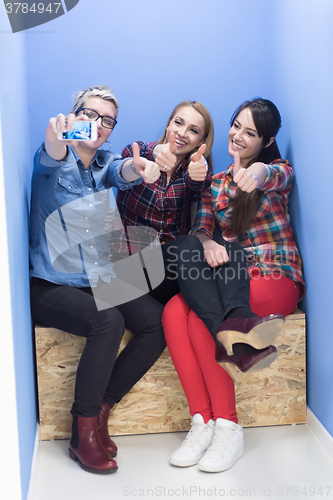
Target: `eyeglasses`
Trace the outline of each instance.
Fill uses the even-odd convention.
[[[82,108],[84,107],[80,108],[76,111],[76,114],[79,114],[79,112],[83,112],[83,114],[87,116],[90,120],[95,121],[96,121],[100,118],[101,118],[101,122],[104,127],[109,129],[113,129],[117,123],[117,122],[118,121],[111,117],[107,116],[101,116],[99,113],[92,109],[88,108]]]

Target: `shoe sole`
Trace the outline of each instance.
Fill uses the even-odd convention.
[[[257,371],[266,368],[272,364],[276,360],[278,356],[278,351],[272,353],[249,369],[248,371],[244,372],[239,369],[236,365],[230,363],[222,362],[224,363],[219,363],[227,372],[233,379],[235,383],[240,384],[247,373],[251,371]]]
[[[249,333],[245,334],[238,331],[232,330],[227,331],[228,342],[231,347],[231,351],[229,348],[228,356],[233,354],[232,348],[232,344],[237,343],[245,343],[250,345],[256,349],[263,349],[273,344],[276,338],[285,324],[285,319],[281,318],[276,318],[262,323],[261,323],[254,327]]]
[[[111,469],[96,469],[90,468],[84,465],[74,453],[70,448],[69,450],[69,454],[70,458],[74,460],[76,462],[78,462],[80,467],[87,472],[89,472],[97,474],[110,474],[116,472],[118,468],[118,466],[115,467]]]
[[[204,454],[204,452],[199,458],[194,461],[194,460],[187,462],[179,462],[169,459],[169,463],[173,466],[178,467],[184,467],[184,468],[193,466],[198,464],[198,463]]]
[[[242,446],[237,453],[237,454],[234,460],[230,463],[223,466],[215,466],[202,464],[198,463],[198,469],[204,472],[209,472],[213,473],[222,472],[231,468],[239,458],[243,455],[244,451],[244,445],[242,445]]]

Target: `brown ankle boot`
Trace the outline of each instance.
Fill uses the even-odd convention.
[[[100,474],[109,474],[115,472],[118,468],[116,461],[112,459],[104,448],[101,442],[98,434],[97,417],[73,417],[73,428],[71,442],[70,440],[69,455],[74,461],[78,461],[81,468],[89,472]]]
[[[102,408],[100,413],[97,417],[98,432],[101,442],[103,446],[110,455],[111,457],[115,457],[117,454],[117,447],[115,443],[110,438],[108,430],[108,421],[110,413],[111,407],[105,403],[101,403]]]

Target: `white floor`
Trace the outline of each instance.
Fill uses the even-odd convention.
[[[222,473],[211,474],[200,472],[195,466],[183,469],[170,466],[167,457],[182,443],[185,433],[172,433],[130,436],[121,436],[115,438],[119,451],[116,459],[119,467],[116,473],[104,476],[84,472],[68,455],[68,441],[45,441],[39,443],[33,483],[28,500],[114,500],[142,498],[158,499],[187,498],[198,500],[205,498],[242,498],[261,499],[265,498],[281,500],[296,499],[300,500],[333,498],[333,459],[311,431],[307,424],[274,427],[254,428],[244,428],[245,444],[245,453],[231,469]]]

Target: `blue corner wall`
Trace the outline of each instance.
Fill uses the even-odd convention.
[[[30,196],[31,158],[28,113],[26,55],[26,34],[12,35],[8,21],[0,12],[0,86],[1,120],[7,223],[12,315],[18,421],[20,463],[22,498],[27,498],[37,422],[36,413],[36,401],[34,377],[34,360],[30,313],[28,269],[28,207]],[[5,408],[5,401],[1,411],[7,411],[10,419],[10,409]],[[10,336],[10,331],[2,333]],[[3,379],[1,383],[7,383]],[[0,432],[6,432],[5,428]]]
[[[332,158],[332,127],[333,105],[332,92],[333,70],[333,2],[329,0],[314,2],[310,0],[272,0],[271,5],[271,69],[270,78],[272,86],[271,94],[273,99],[278,100],[284,120],[282,135],[285,152],[295,168],[296,180],[292,202],[292,217],[304,263],[307,294],[302,306],[307,316],[307,391],[308,405],[329,432],[333,436],[333,388],[332,384],[333,370],[332,354],[333,348],[331,300],[332,296],[333,269],[330,254],[333,243],[332,224],[333,213],[332,196],[333,177]]]
[[[255,95],[269,93],[269,77],[266,65],[269,59],[269,43],[262,43],[262,31],[269,23],[269,3],[265,0],[250,2],[246,0],[215,0],[207,2],[200,0],[171,0],[157,4],[153,0],[129,1],[118,1],[100,0],[96,2],[80,0],[79,4],[68,13],[44,27],[46,33],[41,33],[41,27],[27,34],[28,52],[28,88],[32,149],[37,149],[43,137],[48,118],[60,112],[69,112],[72,102],[71,97],[75,91],[95,84],[109,84],[120,103],[119,121],[111,137],[113,149],[118,152],[127,144],[135,140],[155,140],[161,136],[166,122],[175,105],[185,99],[199,100],[209,108],[213,116],[216,129],[215,154],[217,171],[225,169],[230,159],[227,152],[227,134],[230,115],[240,102]]]

